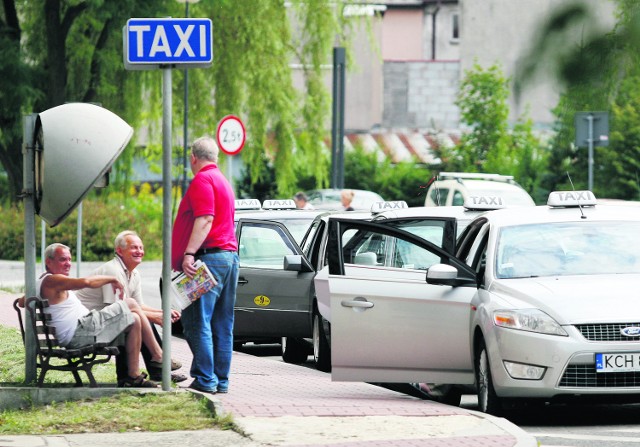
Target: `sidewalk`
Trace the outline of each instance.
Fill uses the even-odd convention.
[[[229,394],[205,395],[211,399],[218,413],[231,413],[234,420],[247,437],[234,432],[215,430],[207,430],[187,432],[84,434],[49,436],[0,436],[0,446],[38,447],[42,446],[59,447],[92,445],[97,447],[152,445],[159,447],[180,445],[187,446],[331,446],[336,447],[389,446],[441,447],[448,446],[483,447],[534,447],[538,445],[534,438],[507,420],[460,408],[423,400],[365,383],[332,382],[329,374],[305,367],[241,353],[234,353]],[[11,305],[15,296],[0,291],[0,325],[17,326],[16,314]],[[173,337],[171,347],[173,357],[183,362],[182,373],[187,374],[192,357],[185,340]],[[187,387],[191,380],[187,380],[179,385]]]

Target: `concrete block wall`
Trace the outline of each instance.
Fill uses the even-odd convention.
[[[425,128],[441,130],[456,129],[459,125],[460,115],[459,110],[455,103],[459,86],[460,70],[460,63],[456,61],[396,61],[384,63],[384,88],[383,127],[390,128],[396,127]]]

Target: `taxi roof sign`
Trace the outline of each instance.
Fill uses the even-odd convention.
[[[408,208],[407,202],[403,201],[379,201],[373,203],[371,207],[371,213],[380,213],[386,211],[397,209],[401,209]]]
[[[262,208],[265,209],[277,210],[278,209],[297,209],[295,202],[291,199],[275,199],[273,200],[267,200],[263,201]]]
[[[568,207],[591,206],[595,206],[597,202],[595,195],[590,190],[580,190],[576,191],[554,191],[549,194],[548,198],[547,205],[551,207]]]
[[[235,209],[238,210],[257,210],[261,209],[261,205],[259,200],[257,199],[236,199],[235,202]]]
[[[463,207],[469,210],[493,210],[500,209],[505,207],[505,203],[502,197],[498,196],[486,196],[482,195],[478,196],[473,196],[473,195],[466,198]]]

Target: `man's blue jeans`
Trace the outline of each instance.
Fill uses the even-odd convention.
[[[182,320],[185,337],[193,354],[193,359],[190,372],[197,387],[204,390],[227,390],[229,385],[229,374],[233,349],[233,337],[234,309],[239,271],[239,259],[236,252],[225,251],[203,255],[199,257],[207,266],[218,282],[217,286],[182,311]]]

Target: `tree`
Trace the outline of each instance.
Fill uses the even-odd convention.
[[[191,17],[210,17],[214,24],[214,65],[209,69],[189,70],[189,126],[191,135],[212,134],[217,120],[229,113],[240,115],[246,123],[249,144],[241,155],[249,167],[253,183],[261,181],[265,170],[265,157],[274,159],[279,194],[290,194],[295,188],[296,176],[291,163],[293,153],[306,158],[319,186],[327,182],[327,162],[322,153],[329,111],[327,93],[322,83],[321,67],[330,61],[332,45],[348,45],[350,24],[342,18],[342,2],[315,0],[284,2],[280,0],[218,0],[192,4]],[[68,101],[97,102],[122,117],[139,132],[145,123],[146,145],[142,150],[134,148],[140,141],[136,134],[116,165],[116,181],[126,183],[134,154],[159,159],[161,150],[158,132],[161,110],[161,77],[158,71],[125,71],[122,60],[122,28],[130,17],[181,17],[183,7],[174,0],[45,0],[37,3],[24,0],[5,0],[0,14],[0,52],[4,56],[0,61],[0,123],[0,160],[8,174],[11,186],[11,198],[15,200],[22,183],[22,114],[41,111]],[[183,70],[174,70],[174,123],[182,122],[183,101],[181,96],[184,76]],[[305,67],[306,90],[300,95],[294,90],[290,65],[293,60]],[[306,138],[296,140],[297,129],[305,129]]]
[[[134,96],[138,90],[133,76],[127,78],[122,67],[121,27],[129,17],[155,15],[158,10],[165,11],[168,0],[143,1],[127,0],[112,2],[101,0],[72,1],[50,0],[31,2],[24,0],[5,0],[0,18],[0,32],[3,51],[9,52],[0,61],[0,90],[4,92],[0,114],[3,129],[0,141],[0,160],[9,177],[10,200],[15,200],[22,187],[22,115],[42,111],[66,102],[98,102],[135,124],[137,118]]]
[[[607,157],[602,170],[598,174],[605,180],[601,183],[610,184],[606,197],[613,197],[628,200],[640,200],[640,74],[626,78],[620,85],[620,93],[612,106],[612,120],[615,124],[615,128],[610,133],[610,148],[603,154],[599,152],[595,155]]]
[[[555,136],[552,142],[547,175],[543,183],[547,189],[586,188],[588,178],[587,149],[574,147],[575,131],[574,118],[577,111],[610,110],[610,145],[606,147],[596,146],[594,156],[594,191],[596,196],[632,199],[638,199],[638,151],[637,130],[634,121],[637,112],[639,91],[634,85],[640,78],[639,62],[640,38],[640,4],[634,0],[615,0],[617,8],[617,21],[611,30],[600,31],[594,25],[594,14],[584,2],[568,2],[552,14],[540,30],[529,54],[524,57],[515,78],[516,92],[525,87],[538,73],[541,67],[551,67],[555,78],[565,89],[554,111],[556,117]],[[567,42],[575,41],[576,32],[581,36],[579,45],[570,46]]]
[[[461,139],[458,151],[469,172],[483,172],[487,169],[497,169],[496,162],[504,157],[506,150],[507,121],[509,110],[506,102],[508,98],[508,82],[505,78],[500,67],[496,65],[484,69],[476,63],[471,69],[466,71],[462,81],[456,103],[460,109],[461,115],[461,122],[469,127],[470,131],[464,134]]]
[[[472,69],[466,71],[462,81],[457,103],[460,108],[463,122],[470,130],[463,134],[459,144],[453,148],[441,150],[441,157],[444,161],[446,170],[451,171],[499,173],[505,175],[511,175],[537,200],[541,200],[545,195],[546,190],[540,190],[540,185],[546,163],[547,153],[542,147],[539,138],[534,135],[532,120],[522,115],[510,130],[508,123],[509,109],[507,104],[510,80],[503,75],[501,68],[497,64],[485,69],[475,63]]]

